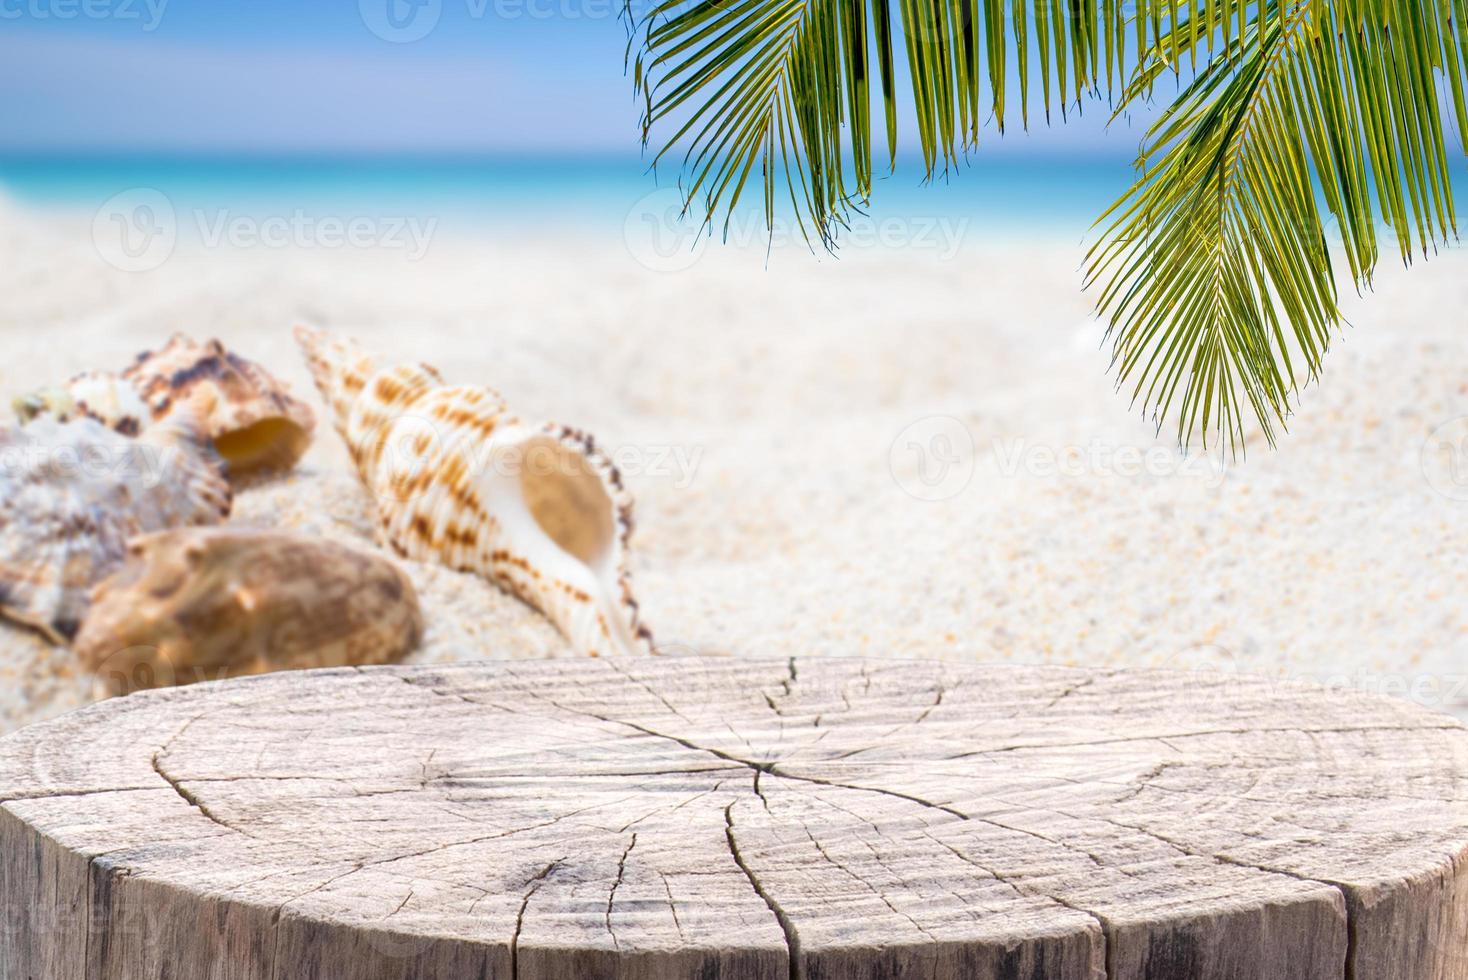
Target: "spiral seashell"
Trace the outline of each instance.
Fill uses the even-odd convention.
[[[417,645],[423,629],[416,592],[404,572],[389,559],[330,541],[289,534],[216,528],[185,528],[134,538],[123,567],[98,585],[74,647],[84,666],[114,693],[282,670],[383,664],[401,659]]]
[[[13,406],[17,417],[24,423],[48,414],[60,421],[84,417],[95,419],[108,428],[127,436],[137,436],[152,420],[152,413],[132,384],[117,375],[104,372],[87,372],[72,379],[66,386],[45,388],[16,399]]]
[[[233,475],[264,469],[287,470],[308,450],[316,421],[310,406],[292,396],[288,388],[259,365],[227,350],[217,339],[200,344],[180,332],[158,351],[142,354],[121,376],[130,381],[150,408],[156,421],[167,417],[175,407],[203,389],[213,395],[213,404],[206,419],[206,430]]]
[[[485,387],[446,385],[436,370],[421,364],[383,365],[352,342],[302,327],[295,331],[315,380],[368,490],[376,497],[381,537],[402,555],[480,574],[528,603],[552,621],[578,652],[588,655],[651,653],[651,636],[641,621],[628,570],[628,545],[632,527],[631,502],[618,473],[588,435],[560,425],[527,423],[509,412],[501,396]]]
[[[58,643],[75,634],[93,586],[122,563],[131,536],[172,527],[221,522],[230,510],[230,488],[219,471],[220,464],[190,412],[182,412],[169,422],[145,430],[138,439],[129,439],[86,417],[64,422],[45,416],[19,427],[0,429],[0,615],[39,630]]]
[[[182,334],[175,334],[162,349],[142,353],[123,373],[85,372],[58,388],[46,388],[15,400],[14,410],[22,422],[48,414],[60,420],[87,416],[125,435],[135,435],[149,424],[167,419],[179,405],[192,401],[203,414],[203,427],[234,476],[264,469],[287,470],[308,450],[316,420],[309,406],[293,397],[286,386],[258,365],[227,350],[217,339],[201,344]]]

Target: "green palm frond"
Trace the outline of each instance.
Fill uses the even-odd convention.
[[[1272,444],[1300,384],[1318,376],[1325,351],[1341,322],[1332,249],[1343,255],[1356,285],[1367,286],[1378,257],[1377,215],[1394,231],[1404,259],[1456,233],[1440,92],[1445,85],[1460,127],[1464,118],[1459,37],[1450,4],[1424,0],[1335,3],[1318,0],[1241,4],[1218,0],[1219,21],[1235,27],[1147,135],[1138,183],[1104,218],[1103,238],[1091,252],[1090,277],[1113,332],[1116,370],[1132,395],[1159,418],[1175,414],[1180,441],[1199,431],[1237,449],[1252,417]],[[1194,13],[1160,36],[1127,96],[1135,99],[1159,73],[1218,37],[1206,24],[1192,29]]]
[[[1182,79],[1181,92],[1144,139],[1137,182],[1103,218],[1086,276],[1111,331],[1118,380],[1157,421],[1174,416],[1183,443],[1196,433],[1237,449],[1252,418],[1272,443],[1300,385],[1316,377],[1341,319],[1335,254],[1359,289],[1369,284],[1379,251],[1378,221],[1390,230],[1405,261],[1456,234],[1447,137],[1468,138],[1468,0],[660,0],[634,26],[634,83],[644,98],[643,140],[660,133],[654,163],[676,163],[687,199],[714,216],[733,212],[752,182],[762,195],[766,223],[787,203],[806,238],[834,248],[843,225],[873,192],[875,124],[885,129],[886,166],[895,166],[899,89],[912,101],[926,177],[963,160],[991,119],[1000,131],[1016,116],[1027,127],[1040,106],[1047,120],[1092,98],[1106,98],[1117,113],[1151,97],[1159,80]],[[909,71],[899,80],[899,50]]]
[[[1120,0],[662,0],[635,23],[634,84],[645,99],[644,141],[655,127],[670,133],[655,152],[654,165],[677,157],[688,199],[702,203],[710,214],[733,211],[753,176],[762,189],[767,221],[773,221],[773,207],[786,196],[802,231],[830,247],[851,210],[870,198],[874,168],[872,107],[879,101],[886,136],[887,166],[895,164],[898,90],[896,44],[905,55],[923,157],[929,176],[975,145],[988,117],[1002,129],[1012,108],[1007,82],[1012,67],[1021,85],[1017,106],[1024,123],[1036,98],[1047,113],[1079,102],[1096,80],[1107,53],[1125,48],[1098,43],[1098,28],[1115,41],[1124,22]]]

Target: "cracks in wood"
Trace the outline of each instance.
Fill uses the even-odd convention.
[[[526,912],[533,897],[545,881],[565,860],[564,856],[547,864],[539,873],[528,879],[522,887],[526,889],[518,910],[513,934],[510,941],[511,979],[516,980],[520,977],[519,950],[520,939],[523,931]]]
[[[850,869],[831,855],[803,822],[800,827],[816,850],[825,861],[859,884],[871,893],[893,913],[906,921],[925,937],[931,941],[938,941],[936,936],[909,914],[899,909],[884,893],[865,878]]]
[[[483,702],[478,701],[456,692],[444,691],[434,684],[422,682],[415,676],[397,672],[390,672],[385,675],[394,678],[415,689],[425,691],[442,698],[458,701],[481,708],[485,706]]]
[[[774,916],[784,935],[789,965],[789,980],[802,980],[803,976],[799,937],[794,923],[780,905],[767,891],[741,853],[736,839],[733,811],[737,801],[729,803],[725,810],[725,836],[729,851],[736,864],[748,880],[755,893],[764,903]]]
[[[151,758],[152,768],[173,790],[176,794],[208,820],[223,828],[248,837],[256,836],[217,816],[207,805],[163,768],[160,759],[163,750],[159,749]]]
[[[154,786],[136,786],[132,787],[119,787],[52,791],[54,790],[39,790],[28,792],[22,792],[0,797],[0,806],[16,802],[42,801],[56,799],[77,799],[123,793],[145,792],[160,792],[162,788]]]
[[[1104,914],[1071,902],[1046,890],[1038,890],[1033,893],[1022,888],[1013,880],[925,830],[923,835],[947,850],[960,860],[978,869],[1023,897],[1040,897],[1069,910],[1088,917],[1096,923],[1100,931],[1107,979],[1116,977],[1113,959],[1114,952],[1113,926]]]
[[[1165,743],[1168,739],[1186,739],[1233,735],[1290,734],[1355,734],[1373,732],[1409,732],[1420,735],[1423,727],[1383,726],[1352,726],[1310,729],[1297,726],[1282,727],[1226,728],[1087,740],[1083,742],[1048,742],[1008,745],[970,751],[947,756],[937,761],[952,761],[1026,751],[1077,748],[1149,742]],[[1456,720],[1445,716],[1444,720],[1449,723],[1432,727],[1450,730],[1459,725]]]
[[[672,807],[664,806],[659,806],[636,818],[625,823],[616,830],[618,834],[625,834],[632,828],[660,814],[677,812],[705,797],[712,795],[721,791],[726,781],[720,780],[711,788],[695,794],[681,801]],[[738,769],[724,770],[731,772],[743,772],[742,768]]]
[[[989,818],[975,815],[964,818],[1003,830],[1022,834],[1083,855],[1103,870],[1110,868],[1130,877],[1136,876],[1120,866],[1107,865],[1091,852],[1041,834],[1005,824]],[[949,843],[933,835],[930,828],[925,827],[921,832],[924,837],[1013,890],[1016,894],[1027,895],[1032,894],[1024,891],[1011,879],[959,850]],[[1096,921],[1101,930],[1108,958],[1110,954],[1109,932],[1111,925],[1105,916],[1091,909],[1080,906],[1047,890],[1037,890],[1035,894],[1060,906],[1088,916]],[[880,836],[885,836],[877,825],[867,818],[817,794],[814,798],[824,804],[863,821]],[[879,864],[886,866],[874,849],[867,845]],[[822,847],[812,838],[823,857],[828,857]],[[920,931],[927,931],[918,925]]]
[[[620,949],[620,942],[617,938],[612,922],[613,908],[617,892],[623,882],[628,858],[637,843],[638,835],[634,832],[618,863],[616,876],[610,888],[606,907],[605,920],[606,928],[613,941],[614,948]]]
[[[559,710],[586,717],[605,723],[623,726],[648,736],[673,742],[687,749],[712,755],[725,761],[742,765],[758,773],[764,773],[786,779],[890,796],[967,819],[966,814],[948,805],[931,801],[909,794],[883,788],[841,783],[813,776],[792,773],[782,770],[777,763],[752,761],[711,746],[701,745],[683,737],[654,730],[638,723],[615,718],[563,705],[537,692],[527,691],[530,695],[546,702]]]
[[[937,708],[941,706],[949,689],[941,678],[935,683],[933,699],[914,719],[893,726],[883,734],[879,742],[884,742],[926,721]],[[881,746],[877,744],[858,747],[832,756],[833,760],[846,760],[872,751]]]
[[[937,685],[933,702],[918,715],[913,724],[920,724],[925,721],[936,709],[942,705],[946,692],[946,688],[940,681]]]
[[[760,769],[755,769],[753,773],[752,784],[752,791],[760,800],[766,812],[771,813],[769,801],[761,786],[760,780],[763,773]]]
[[[1048,711],[1056,706],[1061,702],[1087,689],[1100,682],[1108,680],[1117,675],[1120,671],[1112,670],[1095,673],[1080,681],[1070,685],[1037,710],[1042,713]]]
[[[1283,807],[1298,807],[1302,800],[1252,794],[1252,786],[1258,783],[1259,775],[1253,773],[1251,787],[1244,795],[1156,784],[1163,771],[1176,768],[1205,771],[1212,769],[1237,770],[1247,764],[1242,760],[1213,764],[1191,761],[1186,763],[1169,760],[1140,775],[1141,782],[1122,782],[1098,778],[1081,779],[1043,771],[1026,776],[1031,779],[1076,786],[1107,786],[1129,791],[1110,801],[1117,804],[1133,799],[1144,791],[1160,792],[1202,801],[1222,801]],[[1331,786],[1312,788],[1312,799],[1327,799],[1382,803],[1399,802],[1410,805],[1426,802],[1458,804],[1468,803],[1468,797],[1441,795],[1431,797],[1385,793],[1369,794],[1343,792]]]
[[[644,680],[633,675],[614,659],[608,658],[603,661],[616,673],[637,686],[660,702],[671,714],[688,724],[693,724],[693,721],[686,716],[663,695]]]
[[[407,894],[401,902],[391,911],[384,917],[384,920],[392,918],[402,911],[415,896],[415,890],[410,887]]]
[[[923,807],[947,813],[961,819],[971,819],[970,815],[947,804],[934,802],[911,794],[885,788],[838,782],[813,776],[793,774],[780,769],[777,764],[770,764],[764,768],[771,775],[792,780],[841,789],[879,794],[913,803]]]
[[[675,928],[678,933],[680,941],[686,942],[687,938],[677,911],[677,903],[672,893],[671,887],[666,875],[659,870],[658,874],[667,896],[669,909]]]
[[[277,908],[276,915],[281,915],[287,907],[351,876],[370,868],[380,868],[402,861],[423,857],[454,848],[474,845],[504,838],[554,825],[579,814],[625,802],[634,797],[628,796],[612,802],[589,805],[557,816],[547,821],[493,834],[465,840],[440,843],[432,847],[370,861],[353,861],[351,867],[286,900]],[[555,864],[561,863],[565,858],[560,858]]]
[[[1250,862],[1224,854],[1206,850],[1198,851],[1145,827],[1137,826],[1110,818],[1099,818],[1106,822],[1123,829],[1133,830],[1166,844],[1187,855],[1212,860],[1248,870],[1280,875],[1303,883],[1319,885],[1331,888],[1340,894],[1345,911],[1347,938],[1347,952],[1345,980],[1355,980],[1354,969],[1359,912],[1354,889],[1346,883],[1302,874],[1285,868]]]
[[[953,693],[926,670],[908,675],[895,665],[835,669],[809,662],[765,665],[752,684],[720,675],[706,711],[668,688],[669,715],[608,670],[580,671],[572,683],[540,671],[522,677],[539,691],[516,690],[510,669],[404,678],[389,670],[350,707],[346,741],[336,714],[287,705],[251,726],[228,721],[182,739],[186,724],[152,758],[158,784],[145,778],[154,739],[143,740],[119,771],[64,770],[81,789],[20,782],[3,818],[19,811],[41,824],[73,806],[85,813],[156,812],[166,821],[145,843],[118,835],[119,866],[182,868],[181,852],[245,854],[246,865],[224,869],[206,893],[222,907],[272,907],[283,896],[319,883],[276,908],[276,960],[260,974],[291,977],[303,932],[341,911],[352,921],[451,913],[451,923],[495,921],[495,957],[503,958],[512,919],[528,973],[561,964],[560,908],[575,907],[588,950],[638,959],[645,929],[679,952],[727,947],[711,937],[704,902],[723,900],[759,932],[759,954],[778,963],[777,921],[789,954],[796,922],[807,949],[790,962],[791,974],[825,965],[827,926],[849,906],[875,913],[871,932],[852,936],[886,950],[937,943],[987,952],[1011,908],[1054,931],[1024,933],[1025,977],[1076,966],[1078,976],[1170,970],[1194,956],[1186,931],[1249,915],[1319,933],[1307,946],[1312,978],[1386,975],[1378,934],[1389,913],[1362,903],[1379,886],[1374,869],[1401,863],[1416,901],[1428,852],[1460,852],[1460,829],[1433,823],[1433,805],[1450,818],[1464,782],[1442,760],[1468,743],[1454,726],[1404,725],[1408,712],[1355,713],[1351,705],[1262,716],[1255,700],[1223,710],[1175,691],[1167,711],[1129,723],[1124,686],[1039,673],[1012,692]],[[354,765],[318,767],[347,776],[230,776],[192,762],[208,744],[248,743],[234,768],[309,772],[314,762],[277,764],[284,746],[317,732],[349,754],[357,737],[393,736],[389,774]],[[345,849],[315,852],[284,836],[291,819],[320,807]],[[658,869],[669,831],[694,837],[713,861],[676,859]],[[585,851],[588,863],[554,872],[515,887],[552,855]],[[68,915],[108,912],[106,881],[97,880]],[[971,723],[1028,701],[1017,723],[1001,730]],[[1428,963],[1427,946],[1445,939],[1428,915],[1411,962]],[[852,746],[877,744],[882,754],[857,766],[832,761]],[[85,955],[109,963],[126,940],[101,937]],[[242,847],[220,815],[269,837]],[[262,964],[271,953],[269,922],[250,941]],[[498,725],[526,735],[523,742],[483,740]],[[1241,760],[1226,757],[1234,735],[1253,735]],[[434,743],[455,754],[446,771],[426,747]],[[454,853],[514,833],[530,839]],[[23,806],[20,800],[69,796],[78,802]],[[109,905],[143,900],[139,889],[118,892]],[[1135,896],[1154,918],[1134,920],[1128,903]],[[206,829],[176,796],[225,829]],[[1121,739],[1147,726],[1181,731]],[[181,704],[163,722],[170,729],[186,720]],[[476,867],[513,854],[487,878]],[[89,790],[109,779],[148,785]],[[1141,691],[1141,711],[1153,710],[1157,691]],[[377,827],[411,811],[413,826]],[[719,856],[726,846],[749,886]],[[453,818],[438,812],[444,799],[459,805]],[[946,766],[937,757],[978,748]],[[1273,860],[1323,877],[1270,867]],[[425,691],[409,698],[397,681]],[[1238,962],[1265,961],[1240,949]],[[1138,742],[1113,754],[1099,747]],[[1180,894],[1176,908],[1156,896]]]
[[[1355,964],[1359,913],[1351,886],[1341,882],[1306,875],[1286,869],[1247,861],[1209,850],[1197,850],[1146,827],[1135,825],[1098,814],[1082,817],[1051,807],[1036,807],[996,797],[997,801],[1038,811],[1052,813],[1072,819],[1095,819],[1119,828],[1142,834],[1172,848],[1181,854],[1262,873],[1280,875],[1303,883],[1319,885],[1333,889],[1340,894],[1345,912],[1345,926],[1347,938],[1345,980],[1355,980]],[[1112,976],[1110,964],[1108,960],[1108,977]],[[1120,866],[1111,866],[1121,872]]]

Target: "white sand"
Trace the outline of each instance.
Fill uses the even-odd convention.
[[[1452,498],[1443,463],[1419,458],[1430,432],[1468,413],[1468,255],[1453,251],[1404,276],[1387,261],[1376,295],[1349,305],[1355,325],[1330,356],[1324,384],[1308,390],[1292,430],[1274,453],[1261,440],[1223,477],[1207,459],[1184,463],[1112,389],[1099,324],[1089,318],[1075,243],[991,241],[959,253],[850,251],[838,262],[786,251],[763,269],[763,256],[711,248],[686,272],[654,273],[632,259],[618,234],[478,243],[438,241],[420,263],[399,253],[182,249],[158,271],[128,275],[108,268],[75,222],[10,218],[0,233],[0,396],[85,369],[116,366],[177,330],[220,338],[315,396],[288,334],[294,321],[341,329],[382,350],[435,363],[453,380],[483,382],[502,390],[520,412],[584,426],[622,454],[638,505],[636,584],[650,624],[666,649],[740,655],[827,655],[1220,667],[1339,679],[1461,711],[1468,701],[1468,505]],[[564,657],[562,641],[536,614],[481,582],[439,569],[415,569],[432,627],[420,659]],[[300,475],[241,494],[235,519],[293,525],[350,539],[367,533],[367,500],[347,471],[338,439],[326,421]],[[0,731],[77,706],[90,694],[67,653],[0,626]],[[913,442],[960,456],[939,501],[927,501]],[[1080,463],[1056,473],[1044,453]]]

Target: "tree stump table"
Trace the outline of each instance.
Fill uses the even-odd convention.
[[[287,674],[143,694],[104,703],[0,740],[0,979],[9,980],[340,980],[931,978],[1069,980],[1460,980],[1468,976],[1468,729],[1404,702],[1240,676],[831,660],[751,661],[684,659],[382,668]]]

